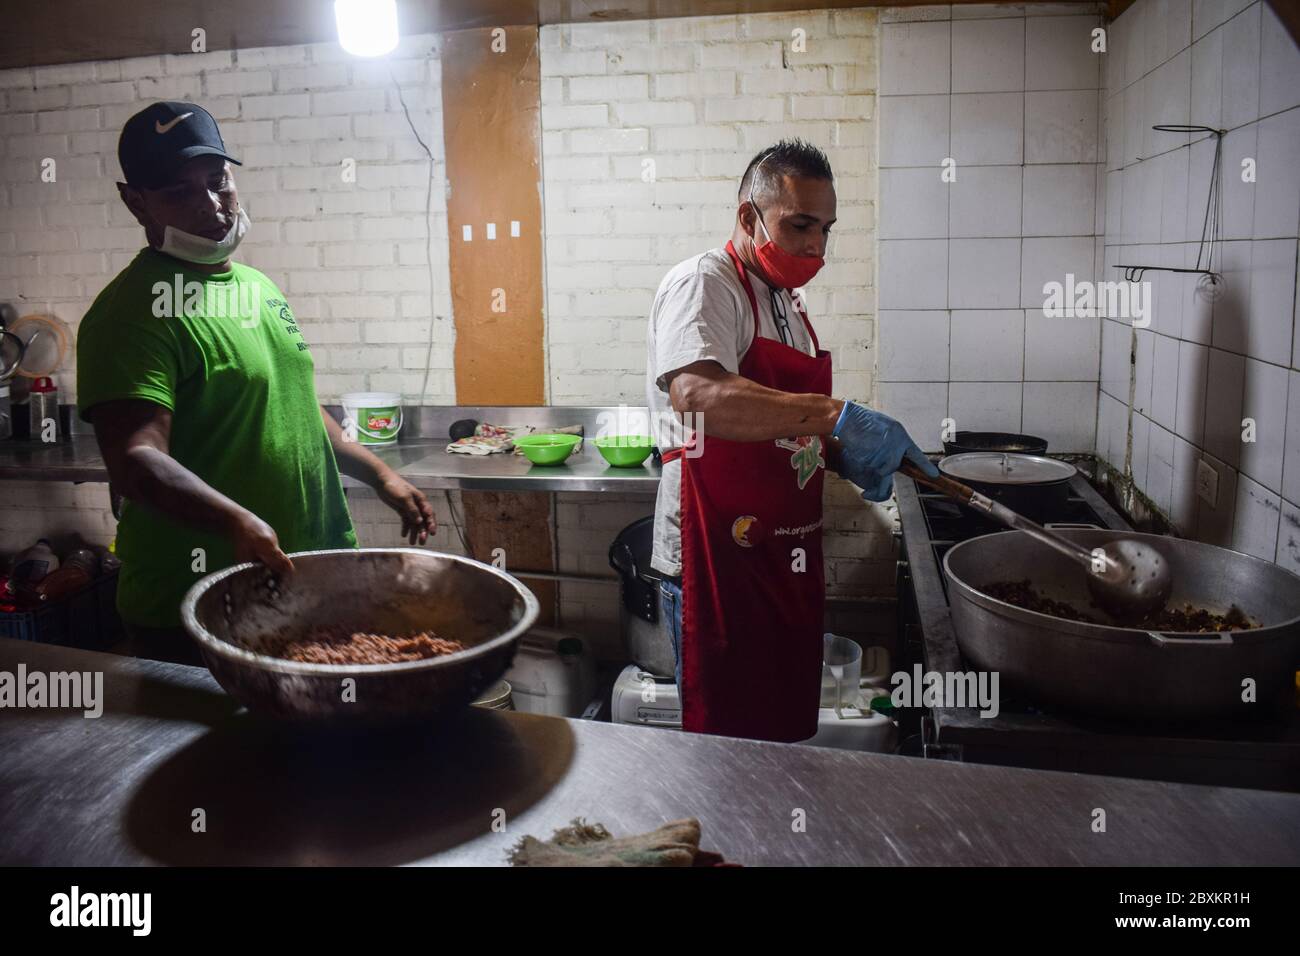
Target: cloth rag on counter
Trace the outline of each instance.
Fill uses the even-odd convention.
[[[498,426],[483,422],[476,426],[474,435],[454,441],[446,447],[446,452],[456,454],[485,455],[510,451],[514,449],[513,441],[514,437],[521,434],[531,434],[534,430],[533,426]]]
[[[720,854],[699,849],[700,823],[694,818],[672,821],[648,833],[616,838],[600,823],[589,824],[582,818],[575,818],[569,826],[556,830],[550,840],[542,841],[530,835],[524,836],[509,853],[509,860],[513,866],[610,867],[671,867],[738,866],[724,861]]]
[[[510,452],[521,453],[514,447],[514,439],[519,436],[536,433],[542,430],[536,426],[530,425],[502,426],[481,422],[475,428],[475,434],[452,442],[446,448],[446,452],[454,454],[485,455]],[[545,433],[572,434],[583,435],[583,426],[576,425],[545,429]],[[581,451],[582,444],[580,441],[575,451]]]

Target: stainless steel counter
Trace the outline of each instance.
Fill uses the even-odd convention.
[[[446,452],[448,425],[457,418],[472,418],[505,425],[534,424],[543,427],[583,424],[589,439],[600,433],[627,433],[631,428],[642,434],[644,408],[542,407],[476,407],[428,406],[410,410],[399,444],[371,450],[415,486],[425,490],[462,489],[473,490],[655,493],[661,469],[650,460],[638,468],[610,467],[588,440],[581,451],[559,466],[534,466],[521,455],[497,454],[486,456],[453,455]],[[69,438],[51,445],[23,439],[0,441],[0,480],[91,481],[108,482],[108,474],[93,434],[75,430]],[[344,475],[344,487],[359,488],[363,484]]]
[[[1300,864],[1300,796],[863,754],[474,709],[436,732],[426,730],[376,738],[295,734],[240,713],[205,670],[0,639],[0,670],[104,671],[104,716],[85,720],[79,711],[3,710],[0,720],[0,864],[504,864],[507,849],[526,832],[543,837],[578,816],[604,823],[617,836],[647,830],[692,814],[702,821],[704,846],[750,865],[1006,864],[1033,865]],[[1106,832],[1092,832],[1096,808],[1106,811]],[[201,808],[207,832],[194,833],[190,824]]]

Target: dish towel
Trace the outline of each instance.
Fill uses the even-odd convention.
[[[550,840],[542,841],[530,835],[524,836],[509,853],[510,863],[515,866],[608,867],[674,867],[739,866],[725,861],[720,854],[699,849],[701,825],[697,819],[691,818],[670,822],[649,833],[616,838],[600,823],[589,824],[582,818],[575,818],[570,825],[556,830]]]
[[[447,452],[455,454],[484,455],[508,452],[514,449],[513,440],[515,436],[535,432],[534,426],[499,426],[481,421],[476,427],[474,435],[450,443],[446,448]]]

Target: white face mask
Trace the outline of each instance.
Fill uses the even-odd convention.
[[[230,230],[221,240],[215,240],[188,233],[171,226],[165,227],[163,242],[157,247],[159,251],[179,259],[197,264],[212,265],[222,263],[231,256],[250,228],[251,222],[241,205],[235,221]]]

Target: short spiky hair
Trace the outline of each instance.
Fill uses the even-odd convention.
[[[829,159],[821,149],[801,139],[795,138],[781,141],[761,151],[752,158],[741,180],[738,199],[748,199],[751,181],[758,167],[758,178],[753,190],[756,199],[761,201],[771,197],[779,188],[783,175],[797,176],[834,181]]]

